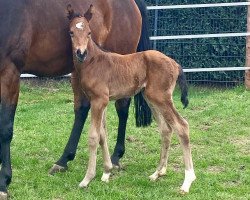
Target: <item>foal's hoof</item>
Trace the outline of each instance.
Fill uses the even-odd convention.
[[[52,168],[49,170],[49,174],[51,175],[55,175],[54,174],[59,172],[63,172],[67,171],[68,167],[63,167],[56,164],[54,164]]]
[[[79,185],[80,188],[86,189],[88,187],[89,183],[89,181],[85,181],[83,180]]]
[[[8,200],[8,194],[4,192],[0,192],[0,200]]]
[[[180,193],[181,195],[185,195],[189,193],[189,191],[185,191],[182,189],[180,189]]]
[[[109,172],[107,173],[103,173],[101,180],[102,181],[106,183],[110,182],[109,181],[109,180],[111,173]]]
[[[150,181],[155,182],[159,177],[159,175],[157,174],[153,174],[149,176]]]

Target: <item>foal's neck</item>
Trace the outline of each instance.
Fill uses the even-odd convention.
[[[90,56],[90,57],[94,57],[98,55],[106,53],[92,40],[92,39],[91,37],[88,43],[87,50]]]

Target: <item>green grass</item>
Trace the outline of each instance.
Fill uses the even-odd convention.
[[[109,184],[105,184],[100,181],[102,173],[102,156],[99,148],[97,166],[97,176],[86,190],[78,188],[79,183],[85,175],[87,165],[88,153],[86,141],[87,137],[86,133],[89,126],[89,119],[86,123],[79,145],[77,155],[74,161],[69,163],[69,170],[65,173],[61,173],[54,176],[49,176],[48,171],[61,154],[69,136],[73,122],[73,95],[69,84],[64,82],[41,85],[40,87],[33,84],[22,84],[19,103],[16,116],[14,136],[11,147],[12,153],[13,181],[9,188],[11,199],[26,200],[36,200],[43,199],[60,200],[99,199],[107,200],[112,199],[120,200],[127,199],[142,199],[146,200],[163,199],[232,199],[250,199],[250,111],[250,92],[244,90],[244,86],[231,89],[219,89],[195,87],[190,87],[190,106],[183,111],[180,101],[180,96],[178,90],[174,96],[176,107],[189,122],[190,128],[193,158],[197,179],[192,186],[189,194],[184,196],[179,193],[179,188],[184,178],[184,169],[181,150],[176,135],[174,135],[171,146],[167,175],[156,182],[150,182],[148,176],[154,172],[159,161],[160,143],[160,138],[154,122],[149,128],[136,128],[134,120],[134,107],[131,105],[127,131],[126,152],[121,162],[125,170],[115,171]],[[118,122],[113,103],[110,103],[107,116],[110,152],[112,153],[116,139]]]

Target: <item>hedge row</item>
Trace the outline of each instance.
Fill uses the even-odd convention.
[[[247,6],[238,6],[236,7],[201,8],[187,9],[161,10],[158,11],[158,18],[157,35],[173,35],[204,34],[223,33],[246,32],[246,28]],[[158,41],[156,44],[156,48],[161,51],[177,60],[184,68],[224,67],[243,67],[245,63],[245,37],[233,37],[229,38],[194,39]],[[242,80],[243,72],[239,74],[238,72],[224,73],[213,72],[208,74],[206,78],[212,81],[233,81]],[[204,0],[193,0],[185,1],[177,0],[173,1],[167,0],[159,0],[159,5],[173,5],[188,4],[211,3],[221,3],[221,1],[215,0],[206,1]],[[154,27],[155,15],[155,11],[148,11],[152,36],[155,32]],[[197,73],[191,78],[194,80],[200,80],[204,79],[204,73]],[[156,5],[156,0],[146,0],[147,5]],[[239,0],[233,1],[223,1],[223,3],[228,2],[239,2]]]

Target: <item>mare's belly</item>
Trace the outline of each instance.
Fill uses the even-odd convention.
[[[62,33],[55,36],[58,31],[52,31],[54,32],[49,32],[38,37],[31,47],[25,66],[23,70],[25,73],[29,73],[34,74],[40,76],[52,76],[63,75],[71,72],[73,69],[72,52],[69,39]]]
[[[72,72],[73,70],[73,64],[71,58],[66,56],[63,57],[59,56],[61,57],[56,57],[52,59],[48,60],[33,59],[26,63],[22,73],[28,73],[33,74],[39,76],[60,76],[68,74]]]

